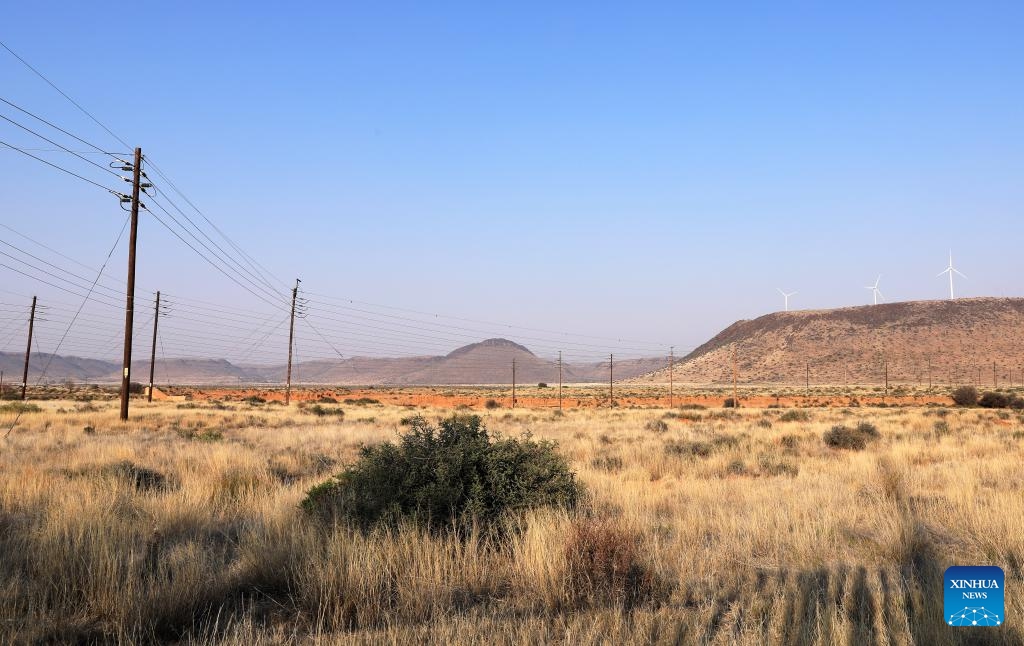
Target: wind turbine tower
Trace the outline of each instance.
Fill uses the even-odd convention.
[[[865,286],[865,290],[866,289],[872,290],[873,295],[873,299],[874,305],[877,305],[879,301],[879,298],[884,298],[879,289],[880,278],[883,276],[879,275],[874,285],[870,286]]]
[[[784,298],[784,311],[789,312],[788,301],[789,297],[796,295],[798,292],[785,293],[782,289],[777,288],[777,290]]]
[[[954,286],[953,275],[954,273],[966,279],[967,277],[959,271],[954,268],[952,260],[951,250],[950,249],[949,258],[949,263],[948,267],[936,276],[940,277],[944,274],[949,274],[949,280],[950,300],[954,300]]]

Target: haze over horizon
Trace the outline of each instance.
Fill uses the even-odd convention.
[[[886,301],[947,298],[946,254],[969,279],[957,281],[957,296],[1021,296],[1018,224],[1024,197],[1024,87],[1004,80],[1022,76],[1024,8],[1016,4],[758,8],[739,18],[723,9],[656,6],[634,9],[555,7],[340,8],[313,3],[281,12],[202,7],[187,15],[157,5],[132,8],[143,35],[139,47],[114,39],[123,11],[64,3],[42,16],[28,7],[11,7],[0,39],[118,135],[142,150],[208,218],[271,275],[272,289],[284,299],[296,276],[302,278],[309,323],[301,323],[300,356],[440,354],[486,337],[505,336],[550,359],[559,349],[575,360],[595,360],[609,352],[652,357],[673,344],[683,354],[734,321],[783,309],[776,287],[796,292],[791,310],[868,304],[876,275]],[[30,279],[16,259],[0,256],[0,351],[23,351],[25,298],[37,293],[51,307],[39,325],[39,350],[52,351],[82,299],[38,280],[65,284],[36,270],[49,262],[77,272],[82,293],[105,259],[124,221],[114,198],[10,149],[0,150],[3,213],[0,239],[38,256]],[[166,355],[279,361],[288,330],[277,311],[205,262],[145,212],[140,224],[135,359],[148,352],[151,290],[167,294]],[[0,49],[1,96],[111,151],[125,148],[7,52]],[[113,304],[87,306],[60,353],[100,357],[119,352],[125,250],[123,237],[95,294]],[[2,121],[0,139],[120,190],[108,175]],[[27,125],[39,126],[7,104],[0,113]],[[184,208],[186,204],[155,174],[152,181]]]

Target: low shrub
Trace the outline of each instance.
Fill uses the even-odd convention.
[[[104,471],[129,484],[139,491],[163,490],[167,485],[167,477],[159,471],[146,467],[141,466],[126,460],[107,466]]]
[[[351,405],[357,405],[361,406],[370,405],[379,405],[382,403],[378,400],[373,398],[365,397],[358,398],[346,398],[343,403]]]
[[[786,459],[778,459],[769,454],[761,454],[758,459],[758,464],[760,472],[764,475],[776,477],[780,476],[795,477],[799,474],[799,467],[792,462]]]
[[[730,397],[725,399],[723,403],[723,408],[739,408],[739,403],[735,398]]]
[[[319,404],[312,405],[303,409],[304,412],[310,414],[320,417],[334,416],[335,417],[343,418],[345,414],[343,409],[334,407],[326,407]]]
[[[28,402],[15,401],[7,404],[0,405],[0,413],[13,413],[17,414],[32,413],[37,413],[42,412],[42,408],[36,404]]]
[[[978,403],[979,395],[977,389],[972,386],[962,386],[955,389],[951,394],[952,399],[957,406],[974,406]]]
[[[651,568],[643,562],[639,535],[624,528],[607,519],[580,518],[574,523],[565,546],[566,568],[566,588],[575,605],[619,605],[628,610],[652,600],[661,587]]]
[[[840,425],[834,426],[823,435],[824,443],[833,448],[851,450],[864,450],[869,442],[879,438],[878,430],[871,424],[867,422],[862,422],[853,428]]]
[[[484,405],[486,409],[491,410],[497,409],[501,407],[501,404],[497,401],[493,399],[487,399]]]
[[[656,433],[663,433],[668,431],[668,424],[664,420],[658,419],[647,421],[645,426],[646,430]]]
[[[465,531],[475,522],[486,528],[496,528],[505,515],[511,512],[544,506],[575,507],[582,495],[582,488],[564,459],[555,451],[556,445],[547,441],[537,442],[526,436],[519,438],[491,438],[479,417],[457,415],[441,421],[436,428],[421,417],[413,419],[397,444],[390,442],[361,448],[358,460],[333,478],[311,489],[300,505],[305,512],[323,521],[345,520],[365,530],[377,525],[394,526],[406,518],[432,530],[455,526]]]
[[[978,405],[985,408],[1005,408],[1009,406],[1010,401],[1010,397],[1002,393],[996,392],[988,391],[983,393],[977,401]]]
[[[865,438],[876,439],[880,437],[880,434],[876,427],[873,423],[866,421],[860,421],[855,428],[855,430],[865,436]]]
[[[599,455],[591,460],[591,465],[593,468],[612,472],[616,472],[622,469],[624,464],[622,458],[618,456],[608,455]]]
[[[806,411],[794,410],[786,410],[779,418],[779,422],[806,422],[810,420],[810,416]]]

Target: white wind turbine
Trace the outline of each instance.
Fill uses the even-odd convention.
[[[880,291],[878,287],[882,276],[880,274],[873,286],[865,286],[865,290],[866,289],[872,290],[873,296],[874,305],[877,305],[880,297],[884,298]]]
[[[796,295],[798,292],[785,293],[782,289],[777,288],[777,291],[784,297],[785,309],[784,311],[789,311],[788,305],[788,301],[789,297]]]
[[[940,277],[944,274],[949,274],[949,280],[950,298],[951,300],[955,299],[954,295],[953,274],[955,273],[966,279],[967,277],[953,267],[951,252],[950,249],[949,258],[949,263],[948,267],[936,276]]]

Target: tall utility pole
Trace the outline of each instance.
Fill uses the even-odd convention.
[[[887,357],[884,360],[884,397],[888,397],[888,387],[889,383],[888,376],[888,362]]]
[[[558,360],[558,403],[559,411],[562,411],[563,402],[562,401],[562,386],[563,376],[562,353],[563,352],[559,351]]]
[[[141,175],[142,155],[141,148],[136,148],[134,154],[131,205],[131,214],[129,246],[125,321],[123,362],[120,409],[120,421],[127,421],[129,408],[130,368],[132,353],[133,321],[135,284],[136,256]]]
[[[613,385],[613,354],[610,354],[609,359],[609,405],[610,407],[614,406]]]
[[[997,370],[996,363],[994,360],[992,365],[993,383],[993,388],[997,387]]]
[[[24,367],[21,394],[21,400],[26,400],[27,387],[29,367],[35,316],[37,301],[37,297],[33,296],[30,314],[27,345],[24,363]]]
[[[513,356],[512,363],[512,398],[511,407],[514,409],[516,405],[516,362]]]
[[[288,353],[288,360],[286,376],[286,382],[285,405],[290,404],[292,366],[293,353],[294,325],[298,287],[301,281],[297,278],[295,286],[292,293]]]
[[[669,367],[670,387],[669,396],[669,407],[673,408],[674,388],[674,346],[670,346]]]
[[[158,333],[158,324],[160,309],[160,291],[156,291],[156,297],[154,315],[153,335],[150,366],[149,381],[149,388],[147,398],[148,402],[152,403],[153,397],[155,366],[155,361]]]
[[[808,394],[809,394],[809,362],[805,362],[805,388]]]
[[[930,392],[933,385],[932,362],[931,356],[929,354],[928,361],[928,388]]]
[[[738,407],[739,405],[737,387],[738,372],[737,363],[737,350],[735,344],[733,346],[732,358],[733,386],[733,407]]]

